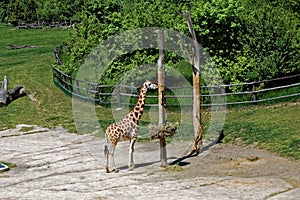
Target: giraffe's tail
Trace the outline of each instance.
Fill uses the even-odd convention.
[[[108,146],[106,144],[104,147],[104,155],[107,156],[108,154]]]
[[[109,142],[108,144],[109,140],[108,142],[109,138],[108,140],[107,134],[105,134],[106,142],[106,144],[104,146],[104,155],[107,156],[109,151],[108,148],[108,146]]]

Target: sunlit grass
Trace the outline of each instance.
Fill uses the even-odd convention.
[[[15,127],[15,125],[23,123],[28,124],[33,124],[46,126],[63,125],[70,128],[70,130],[74,130],[74,125],[72,125],[72,113],[71,100],[64,95],[59,89],[55,87],[52,80],[51,65],[54,61],[54,56],[53,49],[64,40],[68,37],[70,30],[66,29],[23,30],[16,29],[10,26],[0,25],[0,34],[7,37],[1,37],[0,44],[0,79],[7,75],[9,83],[9,90],[13,89],[13,87],[19,84],[25,86],[28,95],[13,102],[7,107],[0,109],[0,130]],[[8,44],[19,46],[25,45],[36,46],[36,48],[31,48],[10,50]]]
[[[273,152],[278,153],[283,156],[292,157],[296,159],[300,159],[300,120],[299,116],[300,110],[300,103],[291,103],[289,104],[284,104],[269,106],[258,106],[245,109],[230,111],[227,115],[226,121],[224,129],[226,137],[225,141],[235,143],[241,139],[246,144],[257,144],[259,147],[267,149]]]

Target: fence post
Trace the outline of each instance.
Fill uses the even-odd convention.
[[[68,88],[67,79],[65,75],[63,73],[63,76],[64,88],[68,90]]]
[[[72,93],[73,93],[73,80],[71,76],[69,76],[69,83],[70,81],[69,88]]]
[[[115,87],[115,92],[117,104],[118,108],[121,108],[122,107],[121,100],[120,87],[121,86],[117,85]]]
[[[256,88],[255,83],[253,83],[252,88],[252,93],[253,91],[252,96],[252,102],[253,100],[255,104],[257,101],[257,95],[255,91],[256,91]]]
[[[77,94],[80,94],[80,88],[79,90],[80,86],[80,81],[76,79],[76,90]]]
[[[224,86],[222,86],[221,89],[222,99],[222,103],[225,104],[226,104],[226,91]]]

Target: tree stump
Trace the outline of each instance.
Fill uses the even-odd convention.
[[[26,91],[24,86],[20,85],[15,86],[13,90],[9,91],[8,90],[8,81],[7,76],[4,76],[4,78],[2,82],[2,86],[0,92],[0,107],[3,107],[8,105],[13,101],[17,99],[26,95]]]

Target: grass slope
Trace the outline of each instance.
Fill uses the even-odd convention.
[[[0,108],[0,130],[15,127],[16,124],[26,123],[46,126],[63,125],[72,129],[72,118],[71,99],[67,97],[58,89],[54,85],[52,79],[51,65],[54,61],[54,56],[53,49],[68,37],[70,30],[66,29],[23,30],[16,29],[13,27],[9,27],[4,25],[0,25],[0,34],[6,37],[1,37],[0,44],[0,79],[7,75],[9,83],[8,86],[10,91],[16,85],[20,84],[25,86],[28,96],[24,97],[13,102],[8,107]],[[10,50],[8,44],[18,46],[27,45],[36,46],[36,48],[31,48]]]
[[[226,134],[225,141],[236,143],[241,141],[246,144],[256,144],[260,147],[279,154],[282,156],[291,157],[296,159],[300,159],[300,120],[299,116],[300,110],[300,103],[296,103],[280,104],[266,107],[260,106],[245,109],[230,111],[228,112],[224,128],[225,134]]]

